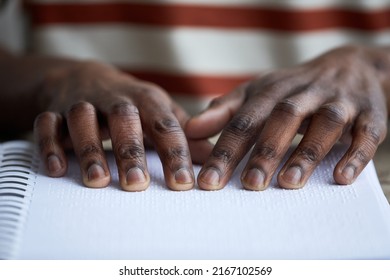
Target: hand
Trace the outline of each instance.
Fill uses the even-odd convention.
[[[41,102],[47,110],[39,115],[35,121],[34,132],[48,175],[55,177],[63,176],[67,168],[67,163],[64,148],[73,147],[80,164],[84,184],[89,187],[98,188],[108,185],[111,177],[102,146],[102,139],[111,138],[119,174],[120,184],[123,189],[129,191],[138,191],[146,189],[150,181],[145,155],[144,144],[144,139],[154,145],[161,159],[167,186],[173,190],[187,190],[193,187],[194,179],[190,151],[182,127],[189,118],[183,110],[169,98],[167,94],[156,85],[142,81],[125,74],[110,66],[93,62],[76,62],[48,71],[40,91]],[[203,149],[209,145],[206,141],[194,141],[191,142],[191,149]]]
[[[186,129],[187,138],[196,139],[205,139],[223,130],[220,137],[201,170],[197,180],[200,188],[207,190],[223,189],[236,167],[246,153],[253,147],[250,157],[243,171],[241,179],[244,188],[251,190],[263,190],[268,186],[277,168],[295,136],[299,132],[303,133],[304,137],[282,168],[277,177],[279,185],[284,188],[298,188],[303,187],[316,167],[335,144],[340,140],[349,144],[349,148],[334,169],[334,179],[339,184],[351,184],[373,156],[378,146],[386,136],[387,118],[386,98],[380,80],[379,70],[385,66],[385,60],[373,50],[359,47],[349,46],[334,50],[302,65],[272,72],[240,86],[230,94],[215,99],[207,110],[188,121]]]

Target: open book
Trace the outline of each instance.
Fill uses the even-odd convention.
[[[147,159],[152,180],[150,188],[143,192],[133,193],[120,191],[113,155],[108,154],[113,180],[109,187],[102,189],[90,189],[82,186],[79,168],[75,158],[71,156],[67,176],[59,179],[46,177],[33,145],[27,142],[12,141],[0,145],[0,259],[307,259],[367,259],[390,258],[390,208],[382,192],[372,163],[371,162],[352,186],[340,186],[333,184],[332,169],[343,152],[335,148],[317,169],[305,187],[299,190],[285,190],[278,188],[275,181],[266,191],[256,192],[243,190],[239,181],[240,167],[224,190],[211,192],[195,189],[184,192],[169,191],[165,186],[160,160],[154,152],[148,152]]]

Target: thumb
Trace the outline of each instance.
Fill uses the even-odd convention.
[[[235,114],[245,101],[245,93],[248,83],[246,83],[241,85],[234,90],[228,94],[216,98],[210,103],[209,107],[199,114],[189,119],[185,127],[185,132],[187,137],[193,139],[206,139],[215,135],[219,133],[227,124]]]
[[[190,150],[191,156],[192,161],[197,164],[202,164],[205,162],[212,150],[214,145],[213,144],[209,142],[207,138],[203,139],[190,139],[187,135],[187,142]],[[173,112],[177,118],[182,127],[185,127],[190,118],[189,117],[187,113],[177,104],[173,102],[172,106]]]

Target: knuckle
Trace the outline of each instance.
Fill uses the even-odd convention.
[[[299,104],[294,101],[293,101],[290,99],[285,99],[280,102],[275,106],[274,110],[278,115],[279,113],[280,112],[287,113],[287,114],[295,117],[299,117],[303,115],[304,114],[304,110],[303,109]]]
[[[264,79],[263,77],[262,80],[255,80],[250,82],[247,87],[246,90],[247,95],[252,95],[255,93],[253,92],[258,92],[259,84],[262,83],[263,83]]]
[[[137,88],[136,92],[141,95],[145,97],[150,97],[154,95],[155,95],[156,90],[153,87],[149,86],[141,86]]]
[[[379,57],[375,57],[372,62],[373,67],[380,72],[384,71],[385,72],[389,71],[390,68],[388,63],[380,57],[378,56]]]
[[[368,150],[361,147],[356,147],[352,152],[352,157],[358,160],[358,162],[364,166],[368,164],[372,157],[369,155],[373,155],[374,151],[372,151],[369,147]]]
[[[229,149],[224,149],[218,148],[220,149],[214,149],[212,152],[212,157],[216,159],[217,160],[221,161],[225,163],[230,163],[233,158],[233,151]]]
[[[329,120],[331,122],[343,125],[347,124],[348,122],[349,117],[347,112],[344,107],[336,104],[326,104],[319,109],[318,115],[322,116]]]
[[[188,150],[183,147],[170,147],[172,148],[168,148],[164,153],[164,158],[168,160],[169,161],[184,161],[188,159],[190,155]]]
[[[304,93],[317,94],[322,92],[327,89],[321,82],[317,81],[315,82],[311,81],[311,82],[305,84],[299,85],[292,89],[291,93],[297,93],[295,94]]]
[[[253,117],[249,115],[244,114],[240,114],[240,115],[235,116],[228,125],[225,130],[233,135],[241,137],[242,136],[250,136],[254,133],[255,129],[256,123]]]
[[[313,143],[308,143],[303,146],[298,148],[298,156],[304,160],[309,163],[314,163],[318,162],[321,158],[322,153],[323,149],[322,145],[318,143],[312,142]]]
[[[120,116],[138,116],[139,114],[137,107],[132,104],[128,102],[123,101],[123,102],[116,103],[112,106],[110,110],[110,114]]]
[[[386,134],[386,127],[384,128],[379,127],[373,124],[367,124],[362,127],[361,131],[365,139],[371,143],[376,146],[380,144],[383,140]]]
[[[261,96],[265,98],[269,98],[271,100],[275,100],[279,97],[279,93],[284,91],[284,89],[285,85],[281,82],[274,82],[276,83],[272,83],[261,85],[263,86],[258,85],[257,88],[255,85],[248,87],[247,91],[249,96]]]
[[[214,98],[210,103],[209,107],[212,108],[217,107],[223,104],[223,101],[221,97],[216,97],[218,98]]]
[[[145,154],[143,146],[139,143],[134,143],[132,144],[121,144],[116,147],[115,148],[115,153],[119,158],[121,160],[132,160],[141,161],[144,157]]]
[[[49,136],[45,137],[39,138],[38,143],[39,150],[42,152],[44,151],[51,150],[55,145],[55,139],[53,137]]]
[[[337,81],[342,81],[348,79],[349,75],[350,77],[350,73],[349,69],[344,68],[346,67],[340,67],[342,68],[336,69],[338,70],[333,73],[333,78]]]
[[[266,145],[259,146],[254,148],[254,155],[257,157],[269,160],[276,158],[277,154],[276,148],[274,145],[270,145],[266,144]]]
[[[95,113],[95,109],[93,105],[90,103],[85,101],[81,101],[72,105],[69,109],[67,113],[68,116],[78,115],[78,114],[87,112],[91,113]]]
[[[364,165],[369,164],[367,163],[371,160],[371,156],[370,158],[369,153],[362,149],[358,149],[358,150],[355,155],[356,155],[356,157],[359,161],[361,163]]]
[[[261,87],[271,87],[276,85],[281,78],[279,74],[276,72],[271,72],[261,77],[255,82],[250,84],[249,86],[249,90],[254,90],[260,86]]]
[[[161,118],[163,119],[159,119],[155,120],[154,125],[154,130],[160,134],[164,134],[179,133],[182,131],[181,127],[177,120],[176,120],[172,118]]]
[[[132,91],[133,93],[146,97],[153,97],[157,95],[155,94],[161,94],[163,91],[160,87],[152,83],[143,81],[136,84],[138,85],[134,87],[133,86]]]
[[[262,95],[269,94],[271,98],[277,98],[273,95],[279,95],[278,93],[285,91],[287,89],[291,88],[291,84],[288,81],[290,75],[285,71],[274,71],[263,76],[248,85],[247,91],[252,95]]]
[[[285,82],[282,80],[280,80],[280,81],[272,83],[269,84],[264,86],[261,90],[262,91],[269,92],[267,93],[271,96],[275,96],[278,93],[284,91],[285,87]]]
[[[87,143],[83,145],[82,145],[79,151],[79,154],[81,158],[91,157],[96,156],[100,154],[100,149],[96,144],[92,143]]]

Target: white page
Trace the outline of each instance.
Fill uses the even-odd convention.
[[[16,257],[22,238],[27,217],[29,213],[29,209],[38,167],[32,144],[24,141],[14,141],[0,144],[0,259],[11,259]]]
[[[211,192],[195,189],[184,192],[169,191],[165,186],[160,162],[155,152],[148,152],[147,158],[152,180],[150,188],[144,192],[132,193],[120,191],[113,156],[109,155],[111,169],[114,174],[111,186],[104,189],[91,189],[81,186],[80,172],[74,159],[70,161],[68,175],[63,179],[54,179],[41,175],[37,177],[20,251],[18,257],[22,259],[345,259],[390,258],[390,210],[379,185],[373,164],[369,164],[354,184],[350,186],[334,186],[332,174],[334,165],[341,156],[340,152],[333,151],[322,163],[304,188],[299,190],[284,190],[277,187],[274,179],[271,187],[262,192],[243,191],[239,179],[239,172],[223,190]]]

